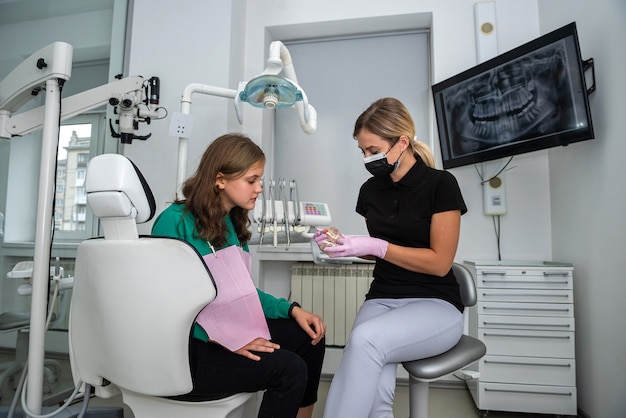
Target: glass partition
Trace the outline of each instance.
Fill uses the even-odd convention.
[[[30,54],[56,41],[65,41],[73,46],[72,76],[64,85],[61,96],[64,98],[113,81],[115,75],[124,73],[123,63],[128,0],[21,0],[17,1],[0,1],[0,39],[4,40],[0,53],[0,81]],[[8,274],[15,269],[23,268],[33,256],[42,133],[37,131],[20,137],[0,140],[0,312],[30,312],[30,298],[27,291],[29,280],[23,270],[16,274]],[[51,253],[51,267],[58,261],[65,277],[73,276],[75,252],[79,242],[97,234],[98,226],[87,208],[83,185],[88,161],[95,155],[105,152],[117,152],[118,142],[107,135],[106,129],[109,109],[102,107],[62,122],[58,153],[54,213],[50,225],[54,232]],[[67,310],[71,290],[63,290],[59,298],[50,298],[49,304],[54,317],[46,337],[46,351],[51,356],[67,361]],[[0,362],[15,361],[19,332],[10,328],[0,334]],[[68,368],[59,382],[47,390],[54,392],[65,389],[65,385],[73,386]],[[0,406],[11,404],[13,386],[5,383]],[[43,97],[35,97],[15,114],[43,105]]]

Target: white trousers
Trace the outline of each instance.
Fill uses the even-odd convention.
[[[393,418],[392,407],[395,389],[397,364],[401,362],[430,357],[447,351],[458,342],[463,332],[464,325],[463,314],[451,304],[439,299],[419,299],[375,299],[366,301],[359,310],[339,366],[333,378],[325,405],[324,418]]]

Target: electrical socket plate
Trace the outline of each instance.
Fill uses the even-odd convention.
[[[189,114],[185,114],[178,112],[172,113],[169,130],[169,135],[176,137],[190,138],[191,136],[193,125],[193,117]]]
[[[483,184],[484,214],[492,216],[497,215],[502,215],[506,214],[506,197],[505,188],[504,171]]]

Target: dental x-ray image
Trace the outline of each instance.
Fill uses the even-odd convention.
[[[574,131],[587,130],[578,140],[592,138],[587,100],[578,48],[577,37],[569,36],[553,39],[549,42],[530,43],[433,86],[444,168],[474,163],[573,142]]]
[[[571,80],[569,76],[567,58],[562,41],[501,66],[467,81],[444,93],[444,100],[448,114],[452,116],[448,121],[450,132],[459,139],[453,143],[459,149],[452,149],[453,155],[467,153],[494,146],[524,139],[529,136],[567,129],[576,119],[573,107]]]

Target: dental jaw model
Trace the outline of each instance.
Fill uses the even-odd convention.
[[[344,237],[342,233],[335,227],[324,228],[324,232],[328,238],[325,240],[323,240],[319,246],[322,252],[325,248],[335,246],[337,240]]]

